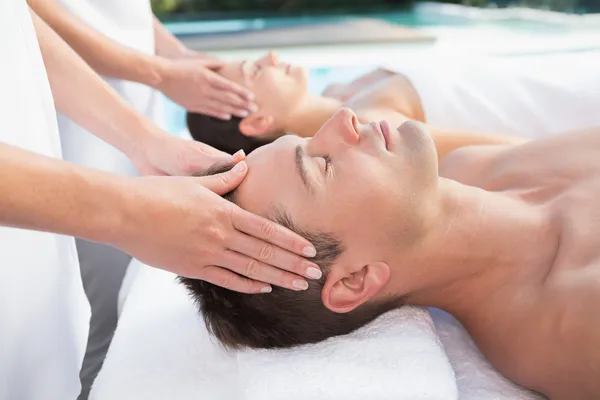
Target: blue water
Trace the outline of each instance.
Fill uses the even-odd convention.
[[[512,30],[531,31],[542,31],[553,32],[570,29],[561,24],[519,19],[520,18],[497,20],[479,20],[462,15],[460,12],[452,14],[439,11],[437,5],[426,3],[418,4],[410,11],[364,13],[360,15],[339,15],[321,16],[309,15],[293,17],[275,18],[257,18],[218,20],[197,20],[165,23],[169,30],[178,36],[199,35],[208,35],[218,33],[234,33],[311,25],[318,24],[333,24],[363,18],[373,18],[408,27],[465,27],[492,26],[507,28]]]

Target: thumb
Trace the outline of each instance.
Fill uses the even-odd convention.
[[[219,195],[223,195],[232,191],[238,187],[246,176],[248,169],[245,162],[241,161],[235,165],[232,169],[226,172],[200,178],[201,183],[203,186]]]

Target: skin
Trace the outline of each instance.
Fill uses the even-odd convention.
[[[317,267],[298,255],[311,256],[302,252],[305,247],[312,247],[303,238],[269,221],[231,207],[231,203],[222,198],[193,178],[147,178],[142,186],[155,185],[152,196],[146,189],[136,191],[126,185],[114,184],[115,177],[105,179],[84,169],[74,169],[70,164],[60,163],[52,167],[30,155],[20,154],[17,149],[2,145],[0,153],[3,174],[16,179],[4,179],[0,192],[17,194],[33,202],[15,199],[2,206],[0,224],[68,234],[94,241],[106,241],[135,256],[146,251],[143,247],[152,248],[154,253],[147,257],[147,263],[175,272],[179,271],[240,292],[253,293],[269,290],[272,283],[298,291],[294,281],[303,280],[299,275],[314,278],[309,269]],[[239,163],[245,155],[230,156],[201,143],[178,139],[162,131],[128,105],[104,82],[90,68],[41,18],[31,11],[32,17],[57,110],[127,155],[143,175],[191,175],[203,171],[216,163],[225,164]],[[191,225],[174,225],[172,230],[164,230],[174,239],[182,234],[205,247],[182,249],[175,243],[157,239],[157,229],[149,229],[151,237],[140,235],[139,241],[126,237],[136,229],[135,219],[141,229],[150,214],[155,227],[176,222],[181,213],[191,213],[186,217]],[[138,211],[129,216],[129,211],[119,210],[120,197],[112,190],[117,187],[133,196]],[[90,227],[86,218],[71,218],[78,213],[103,215],[116,224],[110,226]],[[230,191],[243,179],[245,174],[221,177]],[[93,210],[91,198],[116,208],[104,214]],[[82,191],[82,179],[94,188],[73,197],[73,191]],[[90,231],[108,230],[102,240],[90,236]],[[41,178],[55,186],[46,188],[48,193],[43,192],[38,182]],[[288,272],[277,271],[277,281],[273,281],[274,270],[281,267]],[[126,244],[114,244],[121,237]]]
[[[259,110],[240,121],[240,131],[246,135],[274,139],[290,131],[302,137],[311,137],[338,110],[343,107],[351,108],[361,123],[384,120],[395,126],[410,119],[426,122],[418,94],[408,79],[402,75],[378,70],[364,76],[347,86],[337,85],[333,88],[329,88],[324,96],[316,96],[307,92],[307,71],[303,68],[280,62],[275,53],[270,53],[256,61],[249,60],[230,62],[224,65],[219,71],[222,76],[251,90],[254,94]],[[523,139],[487,133],[455,131],[427,125],[430,133],[436,145],[440,159],[453,150],[468,144],[512,144],[523,143]]]
[[[600,395],[600,314],[600,240],[596,199],[600,196],[599,129],[563,135],[522,145],[471,146],[452,152],[438,165],[435,143],[421,124],[408,122],[384,135],[379,124],[361,125],[353,112],[342,108],[310,139],[288,135],[248,155],[249,174],[237,193],[241,207],[267,217],[276,207],[285,210],[300,228],[334,233],[348,248],[330,270],[321,295],[325,306],[336,312],[348,312],[366,301],[403,296],[410,304],[438,307],[451,313],[462,322],[488,360],[508,379],[554,399],[597,399]],[[296,168],[295,156],[298,145],[304,152],[303,162],[311,189],[307,189]]]

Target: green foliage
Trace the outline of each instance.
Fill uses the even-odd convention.
[[[173,12],[181,5],[182,1],[180,0],[151,0],[151,6],[155,13],[160,14],[169,13]]]
[[[296,13],[317,12],[327,10],[334,10],[349,11],[359,9],[369,9],[402,7],[411,5],[414,0],[151,0],[152,6],[155,13],[160,14],[185,13],[259,13],[263,12],[270,13]],[[486,0],[436,0],[445,3],[453,3],[478,6],[485,6],[490,1]]]

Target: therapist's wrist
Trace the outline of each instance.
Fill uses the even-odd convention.
[[[162,85],[169,80],[172,75],[173,68],[173,64],[172,60],[166,57],[160,56],[154,56],[150,62],[150,68],[153,72],[152,73],[153,79],[145,84],[161,92]]]
[[[161,56],[157,55],[149,55],[141,54],[137,59],[135,63],[136,64],[135,68],[137,77],[135,81],[155,89],[164,81],[167,67],[167,62],[168,60]]]
[[[137,167],[140,161],[144,161],[147,157],[148,148],[155,145],[156,143],[169,136],[169,134],[160,129],[155,123],[149,120],[141,114],[137,114],[135,117],[131,128],[128,132],[128,137],[121,149],[120,149]]]

